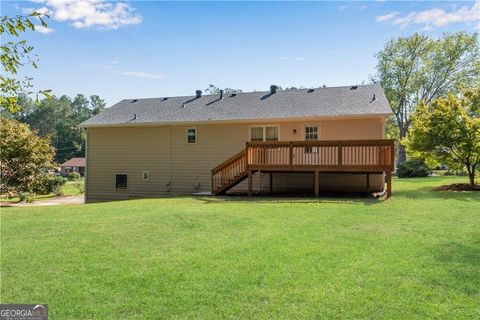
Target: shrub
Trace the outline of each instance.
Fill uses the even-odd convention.
[[[62,186],[66,183],[65,179],[59,176],[54,176],[47,174],[45,174],[41,176],[41,182],[40,180],[39,185],[36,189],[35,192],[38,194],[48,194],[53,193],[57,196],[63,195],[62,194]]]
[[[18,194],[19,198],[19,199],[21,202],[23,201],[27,203],[29,203],[33,202],[33,195],[31,193],[23,192]]]
[[[53,167],[53,159],[55,152],[51,144],[49,136],[45,137],[38,136],[35,131],[31,131],[27,125],[14,120],[7,119],[4,117],[0,117],[0,151],[1,155],[0,168],[1,175],[0,184],[0,194],[8,194],[14,196],[22,196],[22,194],[30,194],[35,192],[35,189],[41,188],[44,180],[42,170]]]
[[[74,183],[73,182],[73,187],[77,189],[79,192],[83,194],[85,190],[85,186],[83,181],[79,181]]]
[[[397,166],[397,174],[399,178],[418,177],[426,177],[430,175],[431,174],[431,170],[426,166],[424,161],[422,160],[409,160],[402,163]]]
[[[67,177],[68,181],[73,181],[78,180],[82,177],[81,176],[80,174],[75,172],[70,172],[72,173],[68,173]]]

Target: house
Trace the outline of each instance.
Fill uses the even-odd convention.
[[[262,192],[308,192],[317,195],[323,192],[365,192],[382,191],[386,181],[388,197],[391,193],[391,173],[393,169],[393,141],[384,139],[385,119],[393,114],[380,85],[358,85],[360,86],[327,87],[312,89],[278,90],[277,86],[271,86],[269,91],[210,95],[203,95],[199,89],[194,96],[123,100],[80,125],[86,130],[87,147],[86,201],[90,202],[184,194],[206,193],[221,194],[239,192],[257,193]]]
[[[73,172],[78,173],[83,176],[85,172],[85,158],[72,158],[67,161],[63,163],[60,165],[61,169],[61,175],[64,176],[68,175],[68,174]]]

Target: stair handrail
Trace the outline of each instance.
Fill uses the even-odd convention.
[[[219,172],[220,171],[226,166],[232,163],[246,155],[246,151],[244,148],[243,150],[234,155],[223,162],[212,169],[212,175]]]

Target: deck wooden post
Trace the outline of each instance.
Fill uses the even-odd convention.
[[[367,173],[366,176],[366,191],[368,194],[370,187],[370,173]]]
[[[214,179],[213,171],[212,169],[211,178],[211,194],[215,194],[215,190]]]
[[[318,197],[319,195],[319,171],[317,170],[315,170],[314,179],[314,183],[315,183],[314,187],[315,197]]]
[[[248,196],[251,197],[252,195],[253,182],[252,175],[252,170],[248,170]]]
[[[387,198],[391,197],[392,193],[392,175],[390,171],[387,171],[386,174],[387,192]]]
[[[338,150],[338,154],[337,158],[338,164],[337,162],[338,167],[340,167],[341,169],[343,162],[343,146],[340,142],[337,146]]]
[[[269,189],[270,193],[273,193],[273,172],[270,172],[269,177],[270,175],[269,179],[270,177],[269,185]]]
[[[289,144],[289,163],[290,169],[293,169],[293,144],[291,141]]]

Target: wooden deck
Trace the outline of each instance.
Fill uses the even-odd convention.
[[[391,197],[391,174],[394,169],[394,147],[393,140],[385,139],[378,140],[349,140],[327,141],[291,141],[269,142],[246,142],[246,148],[213,169],[211,183],[213,194],[222,194],[248,177],[248,193],[252,194],[252,174],[257,171],[268,172],[313,172],[315,177],[315,196],[319,194],[319,172],[344,173],[367,173],[367,184],[369,173],[385,173],[387,188],[387,197]]]

